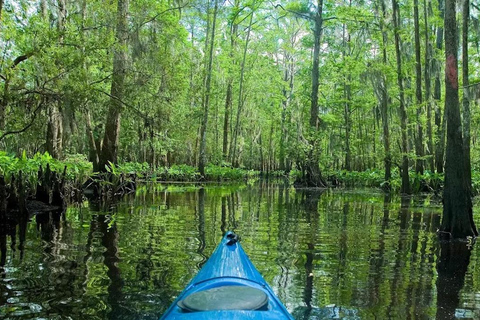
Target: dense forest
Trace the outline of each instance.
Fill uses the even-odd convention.
[[[82,155],[92,162],[96,170],[102,170],[107,163],[145,162],[154,167],[186,164],[197,167],[202,175],[207,164],[268,171],[297,169],[305,173],[306,180],[323,186],[322,171],[336,170],[357,171],[381,169],[388,183],[393,172],[443,173],[446,146],[444,10],[443,0],[308,1],[218,0],[205,1],[123,0],[107,1],[85,0],[0,1],[1,26],[0,95],[0,148],[10,154],[46,152],[60,160]],[[464,139],[471,155],[473,172],[478,171],[480,147],[477,142],[480,119],[478,115],[480,44],[479,6],[466,0],[457,6],[458,72]]]

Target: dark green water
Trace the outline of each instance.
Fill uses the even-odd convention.
[[[399,199],[387,200],[383,194],[373,190],[351,191],[333,191],[297,190],[279,185],[264,185],[237,187],[206,187],[156,186],[138,190],[136,197],[128,198],[109,208],[100,208],[90,204],[69,208],[63,216],[53,214],[34,217],[30,222],[17,225],[13,236],[8,236],[6,252],[2,257],[4,267],[0,269],[0,318],[9,319],[157,319],[207,259],[220,240],[224,231],[232,229],[241,235],[245,251],[296,319],[426,319],[480,319],[480,251],[478,244],[468,251],[465,244],[441,248],[435,233],[441,218],[441,205],[427,199],[411,200],[408,208],[402,208]]]

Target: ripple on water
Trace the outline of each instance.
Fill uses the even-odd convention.
[[[38,232],[34,221],[28,226],[24,256],[9,254],[3,273],[5,277],[0,284],[0,318],[20,319],[106,319],[131,317],[129,319],[157,319],[195,274],[214,249],[226,227],[233,228],[242,236],[242,244],[253,262],[292,313],[302,319],[335,318],[350,319],[433,318],[435,314],[438,249],[434,233],[439,213],[423,211],[417,205],[413,210],[401,209],[399,200],[383,204],[383,194],[369,191],[329,192],[322,193],[276,187],[232,189],[224,187],[206,187],[203,192],[160,188],[155,192],[119,203],[114,214],[106,215],[98,209],[76,208],[66,213],[66,221],[60,221],[61,228]],[[457,317],[478,316],[480,306],[479,263],[480,249],[475,246],[456,313]]]
[[[31,303],[20,302],[16,302],[14,303],[10,303],[4,306],[0,306],[0,315],[2,315],[6,317],[16,317],[29,315],[33,315],[41,312],[44,309],[39,304]]]

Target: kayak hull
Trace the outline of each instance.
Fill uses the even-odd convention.
[[[282,303],[276,296],[271,288],[266,282],[251,262],[233,233],[228,232],[207,262],[172,304],[160,319],[162,320],[177,319],[259,319],[293,319]],[[268,305],[260,310],[210,310],[190,312],[179,307],[179,302],[194,294],[215,288],[225,286],[245,286],[260,290],[265,293],[268,299]]]

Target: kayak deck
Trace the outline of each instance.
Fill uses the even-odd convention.
[[[232,232],[228,232],[210,258],[199,272],[178,297],[160,319],[271,319],[293,319],[284,306],[251,262],[241,246],[236,235]]]

